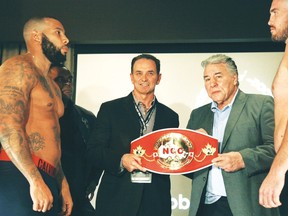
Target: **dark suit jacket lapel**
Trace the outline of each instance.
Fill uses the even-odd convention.
[[[156,107],[156,111],[155,122],[153,127],[153,131],[159,130],[160,129],[167,128],[167,123],[164,118],[168,118],[167,117],[166,111],[164,107],[166,107],[163,104],[159,103],[157,99],[155,97]]]
[[[229,117],[227,123],[225,130],[224,136],[223,138],[222,149],[221,153],[224,150],[227,144],[227,142],[238,120],[245,105],[247,98],[246,94],[239,90],[239,91],[232,106],[232,109]]]
[[[128,119],[127,120],[127,125],[128,123],[131,130],[131,135],[136,136],[134,135],[140,136],[140,126],[139,117],[135,108],[134,101],[133,103],[134,99],[132,93],[132,92],[124,99],[124,103],[123,105],[126,110]]]
[[[155,100],[156,104],[156,109],[155,122],[153,127],[153,131],[157,130],[164,127],[161,126],[161,119],[162,119],[161,115],[163,114],[161,110],[162,110],[162,107],[160,103],[158,103],[157,99],[155,99],[156,101]]]
[[[201,124],[206,126],[204,128],[208,134],[212,135],[213,133],[213,128],[214,114],[211,110],[211,103],[205,108],[208,109],[203,112],[203,116],[202,120],[203,122]]]

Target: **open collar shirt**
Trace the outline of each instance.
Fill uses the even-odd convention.
[[[232,106],[237,95],[239,90],[237,90],[231,103],[227,105],[221,110],[218,107],[217,103],[213,101],[211,105],[211,110],[214,114],[213,129],[213,136],[217,138],[218,139],[218,143],[219,153],[221,153],[222,144],[223,138],[224,135],[227,122],[232,109]],[[205,204],[211,204],[215,202],[221,198],[221,196],[227,196],[221,169],[212,165],[212,167],[208,175],[208,180],[206,189]]]

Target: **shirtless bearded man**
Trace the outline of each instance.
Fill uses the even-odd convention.
[[[53,18],[44,17],[40,18],[32,18],[25,24],[23,32],[24,39],[27,47],[27,53],[10,58],[0,67],[0,139],[2,147],[0,153],[0,203],[1,215],[18,216],[23,216],[46,215],[57,216],[59,209],[57,203],[59,192],[63,202],[61,215],[70,215],[72,210],[72,201],[68,184],[62,170],[60,162],[61,151],[60,144],[60,132],[58,120],[63,115],[64,109],[59,88],[48,75],[48,73],[51,63],[59,63],[65,61],[69,41],[65,34],[65,30],[60,22]]]

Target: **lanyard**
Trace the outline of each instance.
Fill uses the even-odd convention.
[[[140,124],[141,125],[140,132],[140,136],[142,136],[143,135],[145,130],[147,130],[147,127],[150,120],[154,111],[156,108],[156,102],[154,102],[152,106],[148,111],[147,115],[145,119],[144,118],[140,110],[139,109],[138,105],[137,105],[134,100],[133,103],[134,101],[134,105],[138,115]]]

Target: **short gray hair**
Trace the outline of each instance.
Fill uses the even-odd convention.
[[[234,60],[230,57],[223,54],[215,54],[206,59],[201,62],[201,66],[205,69],[206,66],[212,64],[221,64],[221,63],[225,64],[228,69],[232,74],[236,74],[238,78],[238,71],[237,66]],[[239,84],[239,80],[237,80],[237,87]]]

